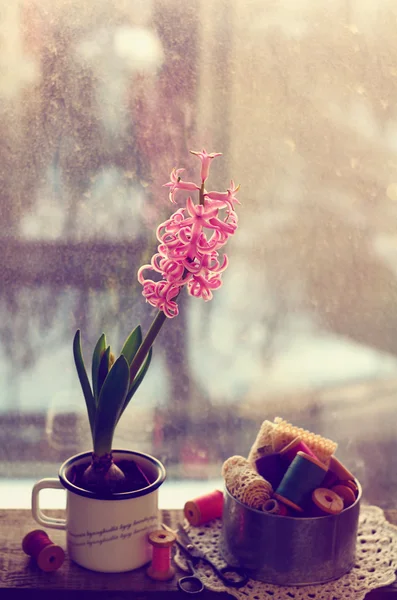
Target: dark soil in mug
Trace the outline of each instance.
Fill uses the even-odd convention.
[[[124,482],[118,486],[117,493],[136,491],[147,487],[154,481],[138,465],[134,460],[114,460],[115,464],[122,470],[126,478]],[[88,459],[87,461],[78,465],[74,465],[69,468],[67,472],[67,479],[73,484],[82,489],[86,489],[83,483],[83,474],[91,462]],[[110,491],[109,493],[110,497],[112,494]]]

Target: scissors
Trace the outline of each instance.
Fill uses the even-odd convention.
[[[177,534],[176,543],[186,556],[190,574],[182,577],[178,581],[178,588],[186,593],[195,594],[204,591],[205,586],[201,577],[196,567],[200,561],[207,563],[226,586],[237,588],[242,587],[248,582],[249,578],[248,574],[242,569],[228,566],[219,568],[198,548],[194,544],[181,524],[178,524],[176,532],[164,524],[162,524],[162,528]]]

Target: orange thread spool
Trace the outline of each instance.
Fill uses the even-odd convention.
[[[216,490],[208,494],[185,503],[184,510],[184,516],[192,526],[200,526],[214,519],[219,518],[222,516],[224,498],[223,496],[223,492],[219,490]]]
[[[350,506],[355,503],[356,497],[356,496],[353,490],[349,487],[345,485],[344,485],[339,484],[331,488],[333,491],[341,497],[344,503],[344,507],[346,508]]]
[[[329,470],[334,473],[340,481],[347,480],[354,480],[354,475],[333,455],[330,460]]]
[[[317,488],[312,492],[313,512],[314,516],[330,515],[334,515],[338,514],[343,511],[344,506],[343,499],[335,492],[326,488]]]
[[[22,544],[23,551],[34,559],[40,569],[46,572],[51,572],[56,570],[62,566],[65,556],[64,550],[58,545],[54,544],[43,530],[33,530],[24,537]]]
[[[171,563],[171,553],[172,547],[177,537],[171,532],[160,530],[155,530],[149,534],[148,539],[153,548],[152,562],[146,571],[148,576],[154,580],[165,581],[172,579],[175,574],[175,570]]]
[[[354,493],[356,498],[358,495],[358,487],[355,481],[353,480],[349,480],[345,481],[340,481],[340,484],[350,488]]]

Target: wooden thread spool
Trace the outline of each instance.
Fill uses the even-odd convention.
[[[342,498],[335,492],[326,488],[318,488],[312,492],[312,500],[313,504],[312,511],[313,516],[317,516],[334,515],[338,514],[343,511],[344,505]]]
[[[173,545],[176,540],[176,536],[172,532],[161,530],[155,530],[149,534],[148,539],[153,548],[152,562],[146,572],[150,578],[159,581],[166,581],[172,579],[175,574],[175,570],[171,563],[171,550]]]
[[[219,518],[222,516],[224,498],[223,496],[223,492],[219,490],[216,490],[208,494],[190,501],[186,502],[184,506],[184,516],[192,526],[200,526],[214,519]]]
[[[296,437],[295,439],[290,442],[287,446],[280,450],[280,458],[288,464],[291,464],[298,452],[303,452],[308,455],[317,460],[319,458],[310,450],[306,444],[300,437]]]
[[[274,514],[276,515],[280,514],[280,506],[276,499],[268,499],[262,506],[262,510],[270,514]]]
[[[268,500],[262,505],[262,510],[267,513],[275,515],[283,516],[287,516],[288,515],[288,511],[286,506],[280,502],[273,498],[272,498]]]
[[[303,508],[314,489],[320,486],[326,474],[327,467],[317,459],[301,451],[299,451],[289,467],[274,495],[275,498],[298,512],[303,512]]]
[[[284,475],[287,469],[287,465],[283,461],[281,457],[280,453],[274,453],[266,455],[259,458],[255,461],[255,467],[257,472],[272,485],[275,490],[281,482]]]
[[[346,508],[350,506],[355,503],[356,497],[356,496],[353,490],[349,487],[345,485],[337,484],[339,485],[334,486],[331,488],[336,494],[342,498],[344,505],[345,509]]]
[[[350,488],[354,493],[356,498],[357,498],[359,490],[358,491],[358,487],[355,481],[353,480],[348,480],[346,481],[340,481],[340,485],[342,485]]]
[[[331,456],[329,467],[329,470],[335,474],[340,481],[354,480],[354,475],[338,460],[335,456]]]
[[[22,544],[23,551],[34,559],[41,570],[47,572],[51,572],[56,570],[62,566],[65,556],[64,550],[59,545],[55,545],[49,538],[45,531],[41,530],[33,530],[24,537]]]

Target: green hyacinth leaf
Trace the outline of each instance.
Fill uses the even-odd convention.
[[[130,387],[125,400],[124,405],[120,414],[119,419],[128,405],[131,399],[136,392],[142,382],[149,367],[151,362],[152,356],[152,346],[148,352],[144,361],[140,369]]]
[[[152,357],[152,347],[151,347],[148,352],[142,365],[132,384],[130,384],[130,388],[129,392],[133,395],[138,388],[142,381],[150,365]]]
[[[103,354],[99,365],[97,381],[97,393],[99,397],[103,384],[108,374],[109,370],[110,349],[109,345]]]
[[[127,395],[129,386],[129,367],[125,358],[122,354],[116,361],[110,370],[104,382],[99,396],[95,421],[94,452],[99,456],[106,454],[111,452],[114,431]]]
[[[81,334],[80,330],[77,330],[73,341],[73,352],[76,368],[86,404],[92,437],[94,438],[94,430],[96,407],[94,398],[87,374],[82,353],[81,338]]]
[[[98,375],[100,363],[103,355],[106,349],[106,338],[105,334],[102,334],[99,339],[96,345],[93,353],[92,362],[92,377],[93,393],[96,404],[98,403],[99,392],[98,391]]]
[[[141,327],[139,324],[130,334],[125,342],[121,351],[121,354],[124,355],[129,365],[130,365],[136,353],[142,342],[142,334]]]

